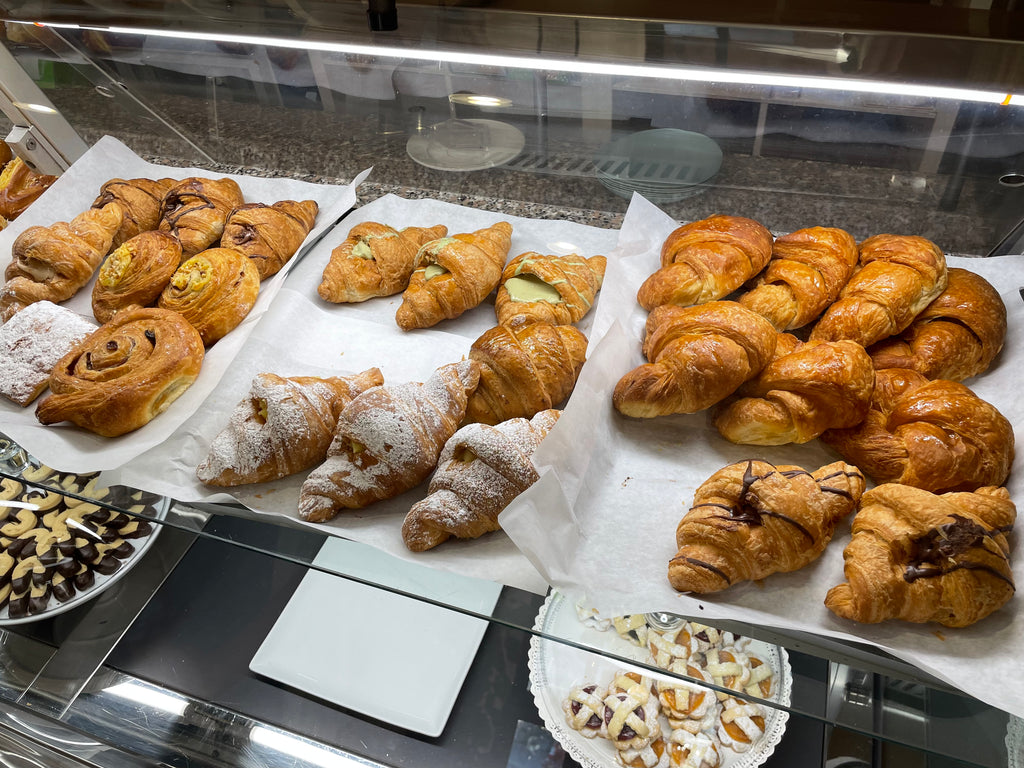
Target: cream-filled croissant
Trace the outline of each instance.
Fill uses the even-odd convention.
[[[527,252],[516,257],[505,266],[495,299],[495,310],[499,325],[506,325],[519,318],[534,322],[544,322],[556,325],[576,324],[589,311],[602,284],[607,260],[604,256],[583,257],[576,254],[556,256]]]

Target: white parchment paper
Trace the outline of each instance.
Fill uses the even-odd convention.
[[[644,361],[640,348],[647,313],[636,303],[635,294],[643,280],[659,266],[660,245],[677,223],[647,201],[635,195],[624,220],[618,245],[610,259],[593,335],[598,339],[563,416],[534,456],[543,477],[502,514],[503,528],[554,587],[610,616],[656,610],[815,633],[872,643],[998,708],[1024,716],[1024,666],[1018,662],[1024,643],[1024,597],[1017,595],[1004,608],[970,628],[956,629],[893,622],[861,626],[835,617],[823,604],[827,589],[844,581],[842,552],[849,539],[849,519],[818,561],[796,573],[772,575],[759,584],[747,583],[701,598],[676,593],[667,582],[667,564],[675,552],[675,528],[691,503],[695,488],[720,467],[749,457],[816,468],[840,457],[818,440],[801,446],[764,447],[732,445],[719,436],[704,413],[645,420],[622,417],[610,402],[614,386],[624,374]],[[1024,305],[1018,290],[1024,283],[1024,256],[984,259],[950,259],[950,265],[975,270],[998,288],[1010,312],[1006,345],[991,370],[966,382],[980,397],[996,405],[1013,424],[1017,435],[1024,424],[1024,401],[1019,394],[1024,375]],[[1024,450],[1019,449],[1007,486],[1018,505],[1024,502]],[[1015,580],[1024,586],[1024,550],[1019,532],[1011,536]]]
[[[395,323],[394,314],[401,302],[401,294],[356,304],[328,304],[315,293],[332,250],[344,240],[352,226],[363,221],[377,221],[397,227],[445,224],[451,234],[475,230],[505,219],[514,226],[509,258],[529,250],[558,254],[576,252],[588,256],[607,253],[616,245],[617,232],[565,222],[522,219],[430,200],[407,200],[390,194],[352,212],[297,264],[267,313],[256,326],[243,349],[194,415],[158,446],[128,461],[113,477],[124,484],[169,495],[184,501],[238,501],[254,513],[286,517],[293,523],[361,541],[410,560],[543,593],[548,586],[534,568],[501,531],[470,541],[451,540],[426,553],[409,553],[401,539],[400,528],[409,507],[427,494],[427,482],[395,499],[380,502],[365,510],[344,512],[326,524],[304,523],[296,515],[298,492],[307,472],[271,483],[239,487],[224,493],[197,482],[195,469],[238,401],[245,396],[255,373],[272,372],[282,375],[346,375],[377,366],[388,383],[425,380],[437,366],[466,358],[473,340],[496,324],[492,297],[454,321],[445,321],[431,329],[403,332]],[[594,312],[579,325],[586,334]]]
[[[144,178],[230,177],[238,183],[246,202],[273,203],[284,199],[314,200],[320,205],[315,227],[296,256],[278,274],[262,282],[258,299],[248,318],[206,352],[201,371],[195,383],[162,414],[140,429],[112,440],[66,423],[43,427],[35,418],[35,403],[24,409],[0,397],[0,422],[3,431],[39,459],[67,471],[80,472],[115,468],[167,439],[194,412],[218,384],[261,317],[267,311],[291,269],[302,256],[307,244],[314,242],[356,203],[356,188],[370,171],[363,171],[351,185],[321,185],[289,179],[216,174],[206,170],[160,166],[142,160],[120,141],[108,136],[101,139],[67,170],[28,210],[0,234],[0,257],[4,266],[9,262],[12,243],[21,232],[33,225],[49,226],[59,221],[68,221],[89,208],[99,193],[101,185],[112,178]],[[91,298],[94,278],[63,305],[92,319]]]

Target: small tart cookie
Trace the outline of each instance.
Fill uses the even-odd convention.
[[[568,725],[588,739],[600,735],[604,735],[604,722],[602,717],[604,709],[604,699],[607,694],[607,690],[595,684],[574,687],[563,702],[563,707]]]
[[[717,717],[719,708],[717,699],[712,690],[683,680],[669,681],[662,680],[657,683],[659,701],[671,726],[676,729],[684,729],[695,733],[713,726]],[[709,683],[713,680],[708,673],[693,664],[678,660],[671,667],[669,671]]]
[[[667,753],[665,740],[659,736],[648,745],[640,749],[630,749],[618,751],[617,755],[621,764],[629,768],[667,768],[669,764],[669,757]]]
[[[615,677],[604,700],[605,707],[603,717],[607,736],[618,750],[640,750],[650,744],[660,733],[659,713],[660,709],[657,696],[653,694],[650,680],[634,672],[620,672]]]
[[[764,710],[758,705],[734,698],[728,698],[723,702],[722,710],[719,720],[718,735],[723,745],[727,746],[737,752],[744,752],[764,734],[765,725]]]
[[[691,733],[685,730],[676,730],[671,733],[668,746],[669,764],[670,768],[714,768],[720,764],[720,758],[719,747],[715,740],[706,734],[702,733]]]

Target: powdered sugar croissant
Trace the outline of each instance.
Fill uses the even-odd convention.
[[[438,467],[429,485],[429,495],[410,509],[402,528],[402,538],[411,551],[423,551],[434,547],[451,537],[476,538],[488,532],[500,529],[498,515],[513,499],[536,481],[538,476],[530,458],[559,416],[557,409],[538,412],[532,419],[516,418],[492,426],[476,423],[464,426],[447,441],[438,461]]]
[[[715,473],[697,489],[692,506],[680,522],[676,530],[677,555],[669,562],[668,579],[676,590],[700,593],[717,592],[741,581],[761,579],[773,573],[794,571],[817,559],[831,539],[840,520],[854,511],[865,487],[865,479],[857,468],[839,461],[810,472],[795,466],[775,466],[765,461],[749,460],[727,466]]]
[[[383,384],[383,378],[379,369],[373,368],[361,373],[345,377],[282,377],[272,373],[260,373],[253,379],[248,396],[237,405],[224,429],[212,440],[207,457],[197,467],[196,474],[201,481],[212,486],[229,486],[271,481],[312,467],[325,460],[341,410],[366,389]]]
[[[311,472],[301,487],[298,510],[301,519],[313,522],[325,522],[342,510],[363,508],[376,501],[392,498],[422,482],[435,466],[444,444],[456,432],[465,412],[468,395],[476,386],[479,378],[479,365],[472,360],[439,367],[425,382],[372,387],[354,399],[342,412],[325,462]]]

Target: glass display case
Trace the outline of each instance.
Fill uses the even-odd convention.
[[[888,232],[925,236],[956,260],[990,256],[1004,302],[1017,300],[1024,178],[1019,58],[1012,13],[990,10],[988,34],[938,23],[950,14],[924,14],[920,30],[892,29],[905,4],[861,27],[826,7],[802,23],[784,13],[742,24],[730,11],[560,6],[503,3],[210,2],[5,0],[0,92],[8,141],[27,164],[62,177],[11,229],[69,219],[88,207],[104,178],[197,173],[238,178],[246,195],[314,195],[321,205],[316,227],[243,332],[206,355],[218,374],[173,425],[121,451],[64,429],[44,429],[9,409],[1,422],[4,547],[14,547],[22,512],[77,511],[86,528],[66,534],[68,551],[39,548],[35,583],[40,601],[0,609],[0,735],[5,764],[221,766],[619,765],[782,766],[1017,766],[1024,758],[1021,704],[998,693],[1020,681],[1013,657],[1016,603],[960,637],[1010,638],[1009,651],[961,659],[955,628],[891,633],[892,647],[927,646],[931,667],[885,650],[880,635],[744,608],[722,612],[730,600],[706,602],[710,618],[638,595],[634,615],[620,598],[608,603],[544,555],[543,539],[561,542],[562,529],[526,535],[539,502],[520,503],[513,528],[422,556],[404,549],[395,519],[368,511],[319,527],[294,512],[298,485],[202,491],[194,465],[261,364],[306,362],[299,373],[356,372],[376,353],[387,378],[423,380],[438,361],[457,361],[489,321],[465,319],[457,334],[432,333],[407,349],[375,335],[381,312],[352,305],[342,339],[316,335],[341,315],[309,310],[322,264],[352,225],[384,213],[420,226],[445,215],[461,233],[506,218],[538,249],[583,247],[624,260],[648,229],[724,213],[753,218],[777,235],[812,226],[842,227],[857,240]],[[719,735],[719,720],[689,719],[691,729],[650,753],[617,751],[608,739],[569,726],[574,687],[614,685],[623,666],[682,686],[756,728],[748,747]],[[737,702],[733,673],[664,666],[647,643],[679,630],[682,613],[700,657],[729,652],[772,671],[764,688],[747,682]],[[680,476],[623,478],[673,510],[689,504],[694,488]],[[578,528],[580,516],[565,477],[551,471],[531,491]],[[598,414],[590,431],[561,437],[567,453],[614,452]],[[1020,417],[1004,377],[985,379],[1012,423]],[[677,458],[681,468],[729,454],[702,442]],[[587,324],[591,345],[615,334],[612,319]],[[982,673],[969,685],[957,685],[956,666]],[[1017,363],[1008,341],[1000,365],[1009,377]],[[402,496],[390,510],[424,496],[425,486]],[[624,562],[650,560],[646,551],[623,553]],[[44,551],[75,570],[56,571]]]

